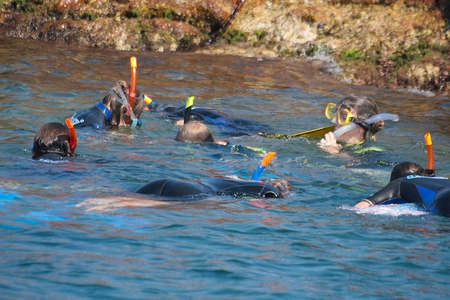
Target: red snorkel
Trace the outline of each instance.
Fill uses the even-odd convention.
[[[137,61],[136,57],[132,56],[134,57],[130,57],[130,64],[131,72],[130,87],[129,91],[128,102],[129,104],[131,109],[133,109],[134,102],[136,95],[137,74]]]
[[[75,130],[71,121],[68,117],[65,121],[66,126],[68,127],[69,133],[69,143],[71,152],[74,153],[75,149],[77,145],[77,141],[76,134]]]
[[[430,132],[427,132],[424,136],[427,152],[427,167],[426,172],[431,175],[434,175],[434,154],[431,136]]]

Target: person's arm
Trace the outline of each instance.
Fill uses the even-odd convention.
[[[382,189],[371,196],[357,203],[354,207],[357,208],[364,208],[383,203],[383,202],[402,197],[400,196],[400,187],[401,183],[405,178],[399,178],[393,181],[392,181],[386,186]]]

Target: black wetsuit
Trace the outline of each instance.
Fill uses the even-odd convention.
[[[413,203],[415,203],[422,207],[427,211],[446,216],[450,216],[450,181],[448,178],[440,177],[427,177],[411,175],[410,176],[399,178],[390,182],[386,187],[366,199],[370,201],[373,204]]]
[[[92,127],[96,129],[102,129],[110,125],[111,114],[107,107],[102,104],[103,103],[99,103],[94,106],[90,108],[76,113],[70,118],[74,127],[76,128],[87,127]]]
[[[180,201],[187,200],[199,200],[214,195],[228,195],[236,197],[245,197],[243,196],[257,197],[276,198],[280,197],[279,190],[273,186],[259,181],[227,179],[228,178],[214,178],[198,182],[190,182],[173,179],[163,179],[154,181],[144,186],[137,191],[137,193],[159,196],[166,198],[168,200]]]
[[[254,134],[261,132],[268,132],[272,130],[270,126],[265,124],[250,120],[237,118],[232,118],[220,112],[210,109],[193,106],[191,110],[190,115],[191,120],[196,120],[204,122],[204,123],[219,126],[226,135],[233,136],[238,136]],[[180,119],[184,117],[185,106],[176,107],[163,105],[153,103],[148,106],[151,111],[158,112],[170,119]]]

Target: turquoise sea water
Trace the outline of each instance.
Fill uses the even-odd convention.
[[[394,163],[406,160],[427,164],[423,133],[431,131],[434,144],[437,175],[450,176],[449,98],[427,97],[412,93],[346,85],[300,62],[224,56],[138,53],[138,87],[160,103],[182,105],[188,95],[196,95],[196,104],[215,108],[233,116],[265,122],[284,134],[329,125],[322,112],[327,102],[337,102],[347,94],[367,95],[377,101],[382,111],[400,114],[400,123],[387,123],[375,143],[386,151],[363,154],[331,155],[317,149],[317,140],[302,139],[276,140],[256,136],[232,137],[232,143],[264,148],[278,153],[261,178],[285,178],[293,184],[293,192],[283,199],[271,200],[238,199],[223,197],[171,206],[108,209],[108,198],[119,195],[132,196],[134,191],[149,181],[161,178],[195,179],[222,176],[250,177],[262,157],[236,153],[225,147],[179,143],[174,140],[177,129],[171,122],[144,111],[142,128],[113,131],[78,130],[77,158],[71,161],[55,163],[31,160],[32,138],[40,126],[51,121],[63,122],[65,118],[100,101],[115,81],[129,78],[129,53],[91,49],[75,49],[53,44],[7,39],[0,42],[0,293],[6,299],[212,299],[325,299],[442,299],[450,297],[450,219],[425,213],[413,205],[396,205],[359,210],[350,209],[352,205],[384,186]],[[218,138],[226,139],[216,127],[210,127]]]

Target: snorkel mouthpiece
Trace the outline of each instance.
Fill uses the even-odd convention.
[[[427,152],[427,167],[426,172],[431,175],[434,175],[434,153],[431,136],[430,132],[426,132],[424,136]]]
[[[352,122],[335,130],[334,133],[335,138],[337,139],[343,135],[344,134],[358,127],[359,126],[363,127],[366,131],[370,129],[371,125],[377,122],[382,121],[391,121],[398,122],[400,117],[396,114],[386,113],[380,113],[375,115],[374,115],[369,118],[365,121],[362,121],[357,118],[352,118]]]
[[[187,99],[185,107],[184,116],[184,124],[185,124],[190,121],[191,112],[195,97],[193,96],[189,96]]]
[[[132,56],[133,57],[130,57],[131,79],[130,80],[130,87],[128,99],[128,102],[131,108],[133,108],[134,102],[136,95],[137,75],[137,61],[136,57]]]
[[[266,154],[266,155],[263,159],[260,164],[254,172],[251,179],[254,180],[258,180],[263,171],[268,165],[273,158],[275,157],[276,153],[277,152],[270,152]]]
[[[69,144],[71,152],[74,153],[75,149],[77,145],[77,139],[75,130],[71,121],[69,118],[66,118],[65,121],[66,126],[68,127],[69,133]]]

